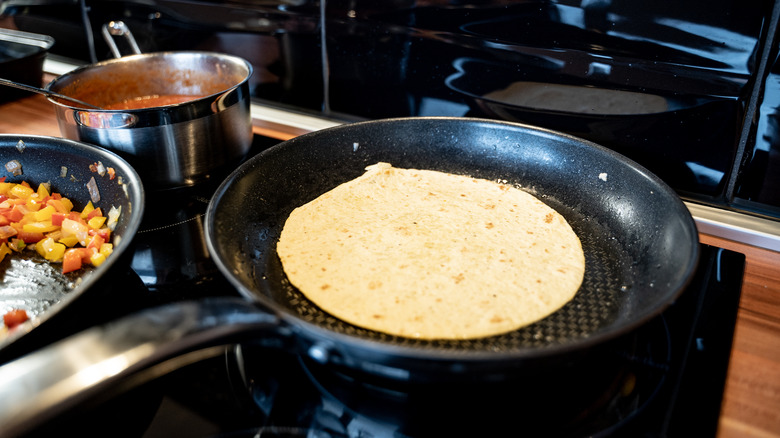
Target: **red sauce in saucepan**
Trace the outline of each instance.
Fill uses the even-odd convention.
[[[180,95],[152,95],[128,99],[115,103],[104,106],[105,109],[118,110],[123,110],[149,108],[178,104],[197,99],[204,96]]]

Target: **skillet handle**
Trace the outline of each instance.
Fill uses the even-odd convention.
[[[223,353],[224,346],[264,334],[281,335],[284,331],[277,315],[267,313],[246,300],[238,298],[213,298],[172,304],[142,311],[101,326],[96,326],[10,362],[0,367],[0,437],[19,436],[32,430],[34,426],[65,412],[91,397],[109,389],[115,390],[117,385],[126,389],[174,370],[182,365]]]

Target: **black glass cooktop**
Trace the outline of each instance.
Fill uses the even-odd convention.
[[[297,356],[268,339],[226,347],[220,354],[182,367],[121,394],[107,394],[38,427],[30,436],[48,436],[70,432],[91,436],[165,437],[176,436],[203,437],[280,436],[334,437],[467,435],[521,433],[576,437],[585,436],[647,437],[715,435],[728,364],[744,268],[744,255],[704,244],[695,277],[676,303],[654,320],[572,369],[554,369],[531,380],[519,373],[494,383],[402,386],[366,381]],[[239,296],[210,260],[203,232],[204,214],[218,182],[192,189],[150,194],[145,217],[127,260],[84,297],[2,354],[3,362],[95,324],[103,323],[138,310],[167,303],[212,296]],[[268,147],[260,138],[255,148]]]
[[[677,302],[658,317],[587,362],[573,374],[562,376],[554,369],[530,383],[520,375],[492,383],[404,387],[366,382],[289,352],[270,341],[228,346],[221,354],[178,369],[127,392],[87,403],[32,432],[31,436],[47,436],[65,431],[96,436],[168,437],[173,436],[232,437],[350,437],[383,436],[402,437],[518,433],[523,432],[559,436],[659,437],[664,436],[715,436],[730,352],[744,265],[744,255],[704,244],[696,277]],[[156,275],[162,286],[147,285],[137,290],[151,302],[174,301],[200,294],[197,287],[229,295],[234,293],[217,273],[210,273],[198,280],[172,268]],[[159,246],[146,247],[142,238],[136,254],[144,259],[160,260]],[[165,232],[179,237],[194,224],[183,220]],[[135,261],[136,280],[152,279]],[[180,276],[180,288],[162,284],[164,279]],[[193,258],[192,262],[204,270],[209,260]],[[183,250],[171,245],[165,245],[166,252]]]

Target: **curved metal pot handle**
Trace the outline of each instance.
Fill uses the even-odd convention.
[[[122,56],[121,52],[113,39],[114,36],[124,36],[134,54],[141,54],[141,51],[132,33],[124,22],[120,21],[110,21],[102,26],[102,34],[110,49],[115,58],[121,58]]]
[[[171,371],[185,364],[222,353],[226,345],[271,332],[276,335],[283,333],[278,316],[265,312],[246,300],[237,298],[214,298],[205,300],[177,303],[142,311],[101,326],[96,326],[10,362],[0,367],[0,436],[18,436],[31,431],[35,426],[62,413],[95,395],[119,385],[129,388]]]

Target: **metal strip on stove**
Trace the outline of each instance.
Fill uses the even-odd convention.
[[[780,222],[775,221],[733,211],[697,204],[690,202],[685,203],[693,217],[700,233],[746,244],[757,247],[780,252]]]

